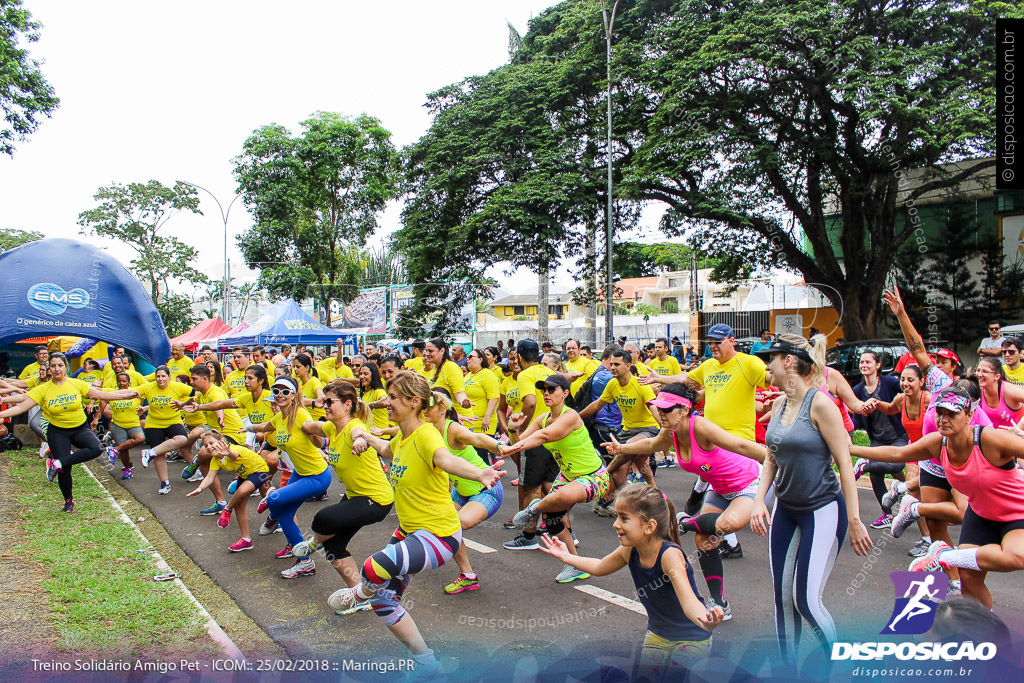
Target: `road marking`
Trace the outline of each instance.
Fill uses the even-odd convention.
[[[592,585],[584,584],[575,586],[576,590],[580,591],[624,608],[642,615],[647,616],[646,610],[640,602],[625,597],[598,587]]]
[[[463,542],[467,547],[476,551],[484,554],[488,554],[497,552],[496,549],[490,547],[471,540],[463,538]]]

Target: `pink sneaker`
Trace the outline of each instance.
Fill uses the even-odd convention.
[[[284,559],[294,557],[291,545],[286,545],[284,549],[275,553],[275,558],[280,559]]]
[[[218,519],[217,523],[219,527],[225,528],[229,525],[232,513],[231,509],[224,509],[221,513]]]
[[[268,499],[270,494],[275,490],[276,490],[274,486],[267,490],[267,495],[263,497],[256,508],[257,514],[262,514],[267,511],[268,507],[267,499]]]
[[[229,551],[234,552],[240,552],[253,549],[254,545],[252,541],[241,538],[228,547]]]
[[[946,568],[939,560],[939,555],[942,551],[952,549],[950,545],[945,542],[941,541],[935,541],[930,545],[926,554],[913,560],[908,567],[908,571],[920,571],[924,572],[935,571],[940,571]]]

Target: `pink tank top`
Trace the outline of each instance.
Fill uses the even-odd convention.
[[[1003,393],[1005,382],[1000,382],[998,401],[996,407],[990,408],[987,404],[983,395],[980,403],[980,407],[988,417],[993,427],[997,428],[1003,426],[1012,426],[1020,421],[1021,416],[1024,415],[1024,405],[1016,411],[1011,410],[1007,405]]]
[[[852,432],[855,427],[845,404],[839,397],[830,393],[827,382],[819,389],[824,393],[833,401],[840,410],[844,425],[845,431]],[[826,367],[824,371],[824,377],[827,379],[830,368]]]
[[[681,469],[700,476],[707,481],[715,492],[721,494],[735,493],[744,489],[760,476],[759,463],[751,458],[717,447],[709,451],[702,450],[695,437],[694,424],[696,417],[691,415],[689,419],[690,445],[690,461],[683,461],[676,434],[673,429],[672,437],[677,456],[677,463]]]
[[[945,437],[943,441],[940,453],[941,462],[950,485],[967,496],[970,505],[976,514],[986,519],[999,522],[1004,522],[1024,519],[1024,472],[1017,468],[1015,461],[1011,461],[1009,470],[992,465],[981,451],[980,438],[984,427],[976,426],[974,430],[974,444],[970,455],[965,464],[959,467],[949,462]]]
[[[933,405],[926,411],[922,428],[922,434],[925,435],[938,431],[935,422],[935,409]],[[938,458],[933,458],[921,462],[920,465],[924,469],[935,476],[946,477],[943,467]],[[991,427],[992,423],[985,411],[976,408],[973,412],[969,425],[974,426]],[[931,403],[934,404],[937,399],[936,394],[932,394]]]

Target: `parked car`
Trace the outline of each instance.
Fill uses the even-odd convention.
[[[904,339],[882,339],[866,340],[841,344],[827,350],[826,361],[827,366],[841,373],[852,386],[863,380],[859,370],[860,355],[868,351],[873,351],[879,354],[881,358],[881,374],[892,374],[901,356],[909,352]],[[949,345],[945,340],[932,344],[926,344],[928,352],[933,353]]]

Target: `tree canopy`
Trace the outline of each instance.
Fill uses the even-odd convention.
[[[42,74],[40,61],[32,58],[22,42],[31,43],[39,40],[41,26],[22,5],[21,0],[0,0],[0,106],[3,112],[3,122],[0,126],[0,153],[13,156],[16,142],[24,140],[39,127],[39,116],[50,117],[60,104],[53,89]]]
[[[9,228],[0,228],[0,254],[19,246],[35,241],[43,239],[44,235],[36,231],[27,231]]]
[[[337,298],[349,302],[358,295],[358,269],[347,256],[348,250],[361,248],[377,226],[377,214],[396,196],[400,158],[392,143],[390,134],[375,117],[364,114],[354,119],[333,113],[319,112],[301,124],[303,133],[295,137],[283,126],[272,124],[257,129],[244,143],[242,152],[235,160],[234,174],[244,201],[254,216],[254,226],[238,238],[247,265],[260,270],[259,285],[274,297],[313,298],[327,314],[330,325],[330,300]]]

